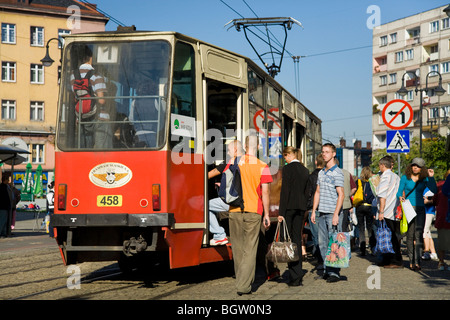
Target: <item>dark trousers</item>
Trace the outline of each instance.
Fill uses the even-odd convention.
[[[300,257],[299,261],[288,263],[290,279],[290,281],[301,281],[303,276],[302,265],[302,227],[304,223],[305,210],[286,210],[285,219],[289,234],[291,238],[291,241],[297,245],[299,256]]]
[[[374,230],[373,225],[374,219],[371,206],[360,205],[356,209],[356,215],[358,224],[359,232],[359,239],[360,243],[364,242],[364,244],[366,243],[365,230],[367,230],[369,238],[369,244],[372,249],[376,246],[376,239]]]
[[[385,219],[386,225],[391,231],[392,235],[391,240],[394,252],[396,253],[392,254],[392,253],[383,254],[383,263],[384,265],[388,265],[392,263],[401,264],[402,262],[402,258],[400,248],[400,221],[396,221],[388,219]]]

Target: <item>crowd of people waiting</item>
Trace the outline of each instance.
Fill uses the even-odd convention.
[[[319,260],[319,269],[324,271],[322,277],[328,282],[340,282],[340,268],[323,266],[331,231],[336,227],[338,232],[349,232],[352,236],[352,248],[363,257],[368,253],[377,257],[377,264],[386,268],[403,268],[401,245],[404,238],[410,269],[416,271],[421,270],[421,261],[430,259],[438,260],[438,270],[450,270],[444,262],[445,252],[450,251],[450,169],[445,175],[444,180],[436,183],[433,170],[427,168],[422,158],[414,158],[401,177],[393,172],[394,160],[391,156],[386,156],[379,160],[377,173],[373,173],[369,167],[364,167],[359,177],[354,177],[346,170],[339,168],[335,146],[331,144],[323,144],[321,153],[316,157],[316,169],[310,173],[302,163],[302,153],[293,147],[286,147],[282,154],[287,165],[283,166],[278,217],[278,223],[286,222],[289,233],[299,249],[299,261],[288,263],[289,286],[302,286],[302,260],[306,259],[306,243],[308,239],[312,240],[312,255]],[[244,152],[239,141],[235,141],[228,149],[231,164],[237,158],[238,165],[244,175],[242,181],[244,209],[224,206],[230,210],[230,239],[226,238],[224,230],[220,228],[220,234],[213,236],[210,245],[220,245],[231,241],[237,282],[238,294],[250,294],[257,258],[258,236],[261,224],[268,231],[268,211],[269,203],[268,186],[272,181],[268,165],[256,158],[257,138],[253,141],[253,148],[247,138]],[[392,233],[391,241],[394,253],[376,253],[376,230],[383,220]],[[399,205],[408,199],[417,214],[408,224],[408,230],[404,235],[400,231]],[[210,207],[210,217],[214,218],[216,214],[225,208],[218,198],[212,200]],[[209,178],[222,174],[227,169],[225,164],[210,172]],[[433,221],[438,235],[436,249],[430,232]],[[269,280],[274,273],[266,269]],[[218,224],[216,219],[210,219],[216,228]],[[357,193],[362,194],[358,202],[355,201]]]

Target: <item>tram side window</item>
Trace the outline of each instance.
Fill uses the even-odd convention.
[[[272,173],[276,172],[281,164],[282,156],[282,144],[281,137],[282,133],[281,128],[280,108],[281,102],[281,96],[279,92],[268,82],[266,82],[266,91],[267,97],[266,101],[267,113],[267,128],[266,141],[264,141],[264,148],[267,148],[267,152],[265,152],[267,157],[266,161],[269,165]]]
[[[250,119],[249,128],[253,131],[254,129],[259,137],[259,141],[258,158],[264,161],[266,160],[264,144],[265,139],[263,138],[265,137],[264,133],[266,129],[266,116],[264,108],[264,99],[263,95],[264,89],[264,80],[256,74],[257,73],[250,68],[248,70],[249,111]]]
[[[171,130],[170,141],[171,147],[183,152],[194,152],[195,148],[195,130],[196,108],[195,66],[195,53],[192,46],[182,42],[177,42],[175,49],[174,67],[173,76],[173,90],[171,108]],[[183,128],[180,124],[184,124]]]
[[[263,81],[253,70],[249,69],[248,72],[248,80],[249,100],[251,101],[262,107],[263,105],[263,86],[264,82]]]

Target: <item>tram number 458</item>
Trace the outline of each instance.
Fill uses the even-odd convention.
[[[100,207],[118,207],[122,206],[122,195],[98,195],[97,198],[97,206]]]

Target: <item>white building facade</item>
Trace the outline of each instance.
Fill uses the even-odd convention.
[[[445,136],[449,133],[450,109],[450,19],[444,11],[448,5],[440,7],[385,24],[373,29],[373,79],[372,83],[373,109],[372,128],[373,132],[372,145],[373,150],[386,148],[386,130],[392,130],[383,123],[382,112],[387,103],[395,99],[401,99],[408,102],[414,111],[413,119],[406,129],[410,130],[411,139],[419,136],[420,128],[420,92],[416,92],[416,88],[421,89],[430,88],[423,92],[422,109],[422,139],[431,138],[433,133]],[[445,90],[444,94],[440,96],[436,94],[434,89],[438,86],[440,78],[439,73],[442,78],[442,86]],[[402,86],[402,78],[404,78],[403,86],[408,90],[406,96],[401,96],[397,92]]]

